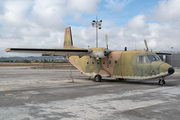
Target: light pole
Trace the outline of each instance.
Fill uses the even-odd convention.
[[[172,62],[172,51],[173,47],[171,47],[171,64],[173,67]]]
[[[95,18],[97,19],[92,21],[92,26],[95,27],[96,27],[96,47],[98,47],[98,29],[101,29],[102,20],[98,21],[98,17]]]

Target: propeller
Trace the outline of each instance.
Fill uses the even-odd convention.
[[[107,34],[105,35],[106,41],[106,47],[108,50],[108,41]]]
[[[107,67],[109,70],[109,63],[108,58],[109,56],[107,55],[111,53],[111,50],[108,49],[108,42],[107,34],[105,35],[106,41],[106,47],[107,47],[104,51],[104,54],[107,58]]]
[[[146,51],[149,51],[148,46],[145,38],[144,41],[146,47]]]

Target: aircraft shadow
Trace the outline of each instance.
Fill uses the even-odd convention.
[[[158,83],[158,79],[154,79],[144,80],[117,80],[107,79],[103,79],[102,78],[103,82],[112,83],[116,83],[123,84],[121,83],[126,84],[142,85],[148,85],[155,86],[159,86]],[[166,81],[166,85],[164,86],[179,86],[179,85],[178,81],[176,84],[176,82]]]

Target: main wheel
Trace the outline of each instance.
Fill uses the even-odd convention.
[[[101,82],[102,77],[98,74],[94,77],[94,81],[97,82]]]

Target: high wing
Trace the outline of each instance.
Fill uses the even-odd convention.
[[[7,47],[6,52],[16,52],[31,53],[42,53],[42,56],[77,56],[81,57],[87,55],[88,55],[93,52],[91,51],[93,50],[83,49],[49,49],[45,48],[47,49],[39,48],[8,48]]]
[[[101,47],[97,48],[84,49],[80,49],[77,47],[73,45],[73,43],[71,31],[71,27],[67,27],[65,30],[65,34],[64,39],[63,49],[57,49],[53,48],[55,49],[39,48],[8,48],[7,47],[6,52],[14,52],[31,53],[41,53],[43,57],[44,56],[63,56],[67,57],[74,56],[79,56],[80,59],[83,56],[95,57],[97,59],[106,58],[111,51],[109,49]]]
[[[165,55],[171,55],[171,53],[164,53],[156,52],[156,54],[160,56]]]

